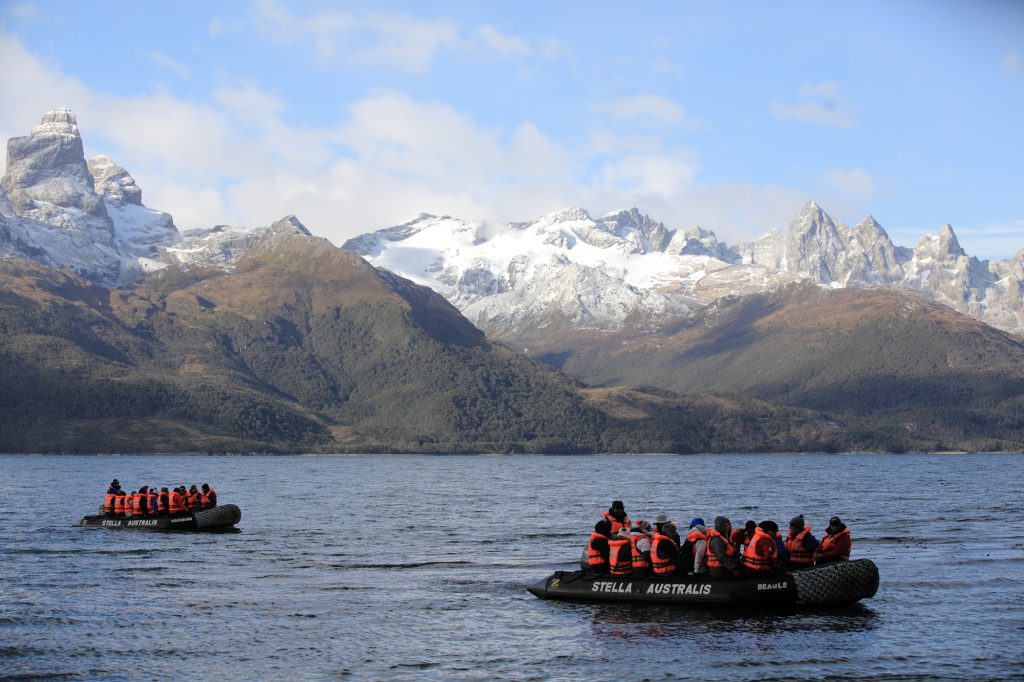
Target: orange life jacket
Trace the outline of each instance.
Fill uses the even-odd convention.
[[[147,515],[152,516],[156,515],[157,511],[157,494],[151,491],[147,496]]]
[[[837,539],[842,536],[850,536],[850,529],[847,528],[837,534],[831,534],[826,532],[819,546],[819,551],[822,552],[833,549],[833,546],[837,544]],[[844,550],[839,559],[844,561],[849,560],[850,553],[849,550]],[[852,538],[851,540],[851,549],[852,547]]]
[[[631,574],[632,570],[631,548],[632,544],[631,540],[623,539],[611,539],[609,542],[609,554],[610,574],[618,576],[626,576]]]
[[[726,549],[726,555],[732,557],[736,555],[737,551],[736,546],[732,544],[729,540],[716,530],[712,528],[707,530],[707,535],[708,547],[705,555],[706,559],[706,564],[708,568],[721,568],[722,564],[719,560],[717,555],[711,550],[711,540],[715,537],[722,539]]]
[[[747,546],[743,556],[743,564],[749,571],[756,572],[770,571],[775,565],[777,550],[774,538],[759,527],[755,529],[753,537]],[[766,553],[761,554],[762,545],[769,547]],[[762,538],[770,542],[758,542]]]
[[[142,500],[146,497],[146,493],[136,493],[133,497],[133,511],[134,515],[139,516],[143,516],[143,504]]]
[[[611,523],[611,533],[614,534],[618,532],[621,528],[625,528],[630,531],[631,523],[627,515],[621,522],[614,518],[608,510],[603,513],[604,518]]]
[[[211,487],[209,492],[201,494],[201,509],[207,509],[215,506],[211,499],[211,493],[215,494],[215,489]]]
[[[169,494],[169,510],[172,515],[186,511],[185,500],[179,492],[175,491],[171,491]]]
[[[114,513],[115,507],[115,502],[116,495],[112,493],[105,494],[103,509],[104,513],[109,515]]]
[[[656,532],[653,537],[651,552],[651,559],[654,573],[660,575],[674,573],[677,567],[674,561],[660,557],[658,551],[660,544],[664,542],[670,544],[678,549],[674,540],[670,537]]]
[[[125,508],[124,501],[125,500],[124,496],[118,495],[114,497],[113,503],[114,515],[124,515]]]
[[[200,508],[201,500],[201,496],[198,491],[195,493],[188,492],[186,503],[189,510],[197,510]]]
[[[599,550],[593,544],[595,540],[609,540],[605,536],[595,531],[591,533],[591,534],[587,547],[588,565],[592,568],[605,565],[605,559]]]
[[[168,499],[170,494],[165,492],[160,492],[158,495],[158,507],[157,507],[160,512],[167,512],[169,503]]]
[[[804,565],[809,565],[813,563],[814,559],[813,551],[805,550],[803,542],[805,537],[812,529],[812,525],[806,525],[801,532],[794,536],[791,528],[787,536],[785,542],[785,546],[789,554],[789,561],[791,564]]]
[[[640,539],[647,536],[641,533],[632,533],[630,538],[631,546],[631,556],[632,568],[634,572],[639,571],[645,571],[651,568],[651,564],[649,558],[639,551],[637,544]]]

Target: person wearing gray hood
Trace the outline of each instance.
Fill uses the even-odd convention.
[[[736,548],[730,541],[732,529],[730,520],[723,516],[719,516],[714,519],[714,528],[707,531],[708,544],[706,557],[708,570],[711,577],[720,579],[740,576],[740,571],[736,556]]]

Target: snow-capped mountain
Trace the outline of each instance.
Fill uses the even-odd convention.
[[[1023,333],[1022,296],[1024,292],[1024,248],[1011,260],[984,262],[964,254],[948,224],[936,235],[925,235],[914,250],[895,246],[881,225],[870,215],[853,228],[837,222],[811,201],[792,220],[786,232],[774,231],[751,243],[731,247],[719,242],[713,232],[696,227],[684,231],[669,228],[631,208],[595,219],[579,207],[553,213],[532,221],[495,227],[444,216],[420,215],[415,221],[351,239],[343,247],[357,252],[374,264],[437,290],[486,332],[511,343],[526,344],[548,329],[548,334],[583,329],[610,331],[627,327],[655,327],[724,296],[765,291],[795,280],[808,280],[833,287],[885,285],[909,288],[992,325],[1016,333]]]
[[[143,207],[141,191],[127,172],[103,155],[86,161],[75,114],[65,107],[48,112],[28,136],[8,140],[7,172],[0,182],[0,257],[11,256],[37,261],[53,267],[67,267],[90,279],[107,283],[129,282],[158,255],[161,248],[175,244],[181,239],[170,215]]]

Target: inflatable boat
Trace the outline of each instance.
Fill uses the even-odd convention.
[[[558,571],[548,578],[527,589],[538,598],[584,601],[665,604],[704,607],[717,606],[750,607],[818,606],[850,604],[875,595],[879,582],[878,569],[870,559],[858,559],[770,575],[747,576],[732,580],[715,580],[704,576],[648,577],[618,577],[579,571]]]
[[[214,532],[231,530],[241,520],[241,512],[239,506],[227,504],[177,517],[142,517],[134,518],[112,517],[104,515],[87,515],[79,522],[78,526],[117,529],[181,532]]]

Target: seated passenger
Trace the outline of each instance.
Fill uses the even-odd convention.
[[[647,521],[637,520],[631,532],[631,548],[632,570],[634,576],[642,576],[649,575],[651,570],[651,526]]]
[[[154,517],[157,515],[157,489],[154,485],[150,487],[147,487],[147,516]]]
[[[207,483],[202,484],[201,509],[209,509],[217,506],[217,497],[215,489],[211,488]]]
[[[169,513],[169,493],[167,487],[162,487],[158,496],[157,508],[159,517],[166,517]]]
[[[819,544],[811,533],[812,526],[805,524],[803,515],[801,514],[790,521],[788,534],[785,540],[785,548],[788,554],[787,564],[794,568],[804,568],[814,564],[814,554]]]
[[[629,519],[624,510],[624,506],[622,501],[616,500],[612,504],[608,511],[603,512],[603,517],[611,524],[611,533],[617,533],[620,529],[624,528],[628,531],[631,524]]]
[[[688,536],[680,548],[680,566],[685,573],[692,574],[703,574],[707,572],[706,564],[707,536],[707,531],[702,518],[697,517],[691,520]]]
[[[169,508],[169,515],[173,517],[187,514],[187,509],[184,495],[182,495],[183,487],[179,487],[171,491],[168,498]]]
[[[587,545],[588,570],[593,573],[604,574],[609,573],[609,543],[611,532],[611,523],[603,519],[596,523]]]
[[[622,528],[608,540],[609,552],[608,564],[609,568],[609,573],[614,576],[629,576],[632,572],[632,564],[631,549],[632,545],[630,532],[627,528]]]
[[[148,498],[147,489],[144,485],[133,496],[133,515],[137,517],[142,517],[147,515],[147,502]]]
[[[740,576],[740,571],[736,558],[739,554],[735,544],[729,541],[732,534],[731,522],[727,517],[719,516],[714,519],[714,528],[707,530],[708,548],[706,556],[709,575],[713,578],[720,579]]]
[[[113,517],[124,517],[125,513],[125,499],[123,490],[119,490],[115,496],[113,502]]]
[[[679,562],[679,548],[672,536],[679,537],[673,524],[666,522],[659,525],[661,529],[655,531],[652,542],[651,557],[653,572],[656,576],[670,576],[678,574]]]
[[[201,508],[201,494],[196,485],[193,484],[190,488],[186,497],[186,503],[188,510],[192,512],[197,511]]]
[[[852,548],[852,539],[850,531],[838,517],[834,516],[830,519],[830,523],[816,552],[816,561],[818,565],[839,561],[845,561],[849,559]]]
[[[114,503],[119,487],[118,479],[114,479],[106,492],[103,505],[103,513],[108,516],[113,516],[115,512],[114,507]]]
[[[730,537],[730,541],[733,545],[737,556],[741,556],[752,539],[756,528],[756,523],[752,520],[747,520],[745,524],[744,528],[738,528],[733,530]]]
[[[774,536],[777,531],[777,523],[765,520],[755,528],[754,535],[743,556],[743,567],[750,573],[769,573],[776,571],[778,552]]]

